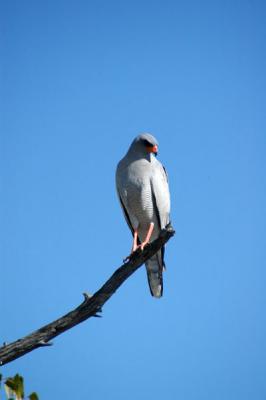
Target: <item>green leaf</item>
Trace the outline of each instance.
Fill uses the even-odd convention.
[[[23,399],[24,397],[24,382],[23,377],[18,374],[16,374],[13,378],[11,377],[7,378],[7,379],[5,382],[5,388],[10,390],[6,390],[8,396],[15,394],[18,398],[19,399]]]
[[[34,392],[29,395],[29,400],[39,400],[39,398],[36,392]]]
[[[24,396],[24,381],[23,377],[17,374],[16,374],[14,378],[15,383],[17,387],[16,392],[17,395],[23,398]]]
[[[14,395],[14,392],[5,382],[4,387],[7,399],[10,400],[16,400],[13,395]],[[8,384],[10,383],[9,381]]]
[[[5,386],[6,386],[13,391],[17,390],[16,389],[16,384],[14,382],[13,378],[7,378],[6,383],[5,381]]]

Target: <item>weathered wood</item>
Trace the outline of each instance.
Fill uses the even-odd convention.
[[[102,307],[129,276],[133,274],[144,262],[155,254],[175,233],[170,225],[162,230],[158,238],[150,244],[145,247],[143,251],[139,249],[119,268],[114,273],[98,291],[94,295],[84,294],[84,301],[75,309],[58,319],[30,334],[16,341],[9,344],[4,344],[0,349],[0,365],[6,364],[16,359],[37,348],[52,345],[50,340],[70,329],[76,325],[91,317],[100,317],[99,313],[102,311]]]

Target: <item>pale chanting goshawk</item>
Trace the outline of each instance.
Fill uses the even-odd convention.
[[[151,135],[147,133],[139,135],[135,138],[130,146],[128,151],[122,160],[118,164],[116,172],[116,186],[119,199],[125,218],[133,236],[133,240],[132,253],[140,246],[142,250],[145,245],[159,236],[160,230],[164,228],[170,221],[170,196],[167,175],[165,169],[162,165],[156,158],[158,150],[158,141]],[[158,298],[162,296],[163,290],[163,284],[162,273],[165,268],[164,259],[164,247],[159,251],[145,263],[150,290],[152,295]]]

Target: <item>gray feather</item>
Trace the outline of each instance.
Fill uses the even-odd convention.
[[[162,229],[169,223],[170,217],[170,198],[167,175],[163,166],[153,155],[148,153],[143,143],[148,141],[152,145],[158,144],[156,140],[152,135],[146,134],[139,136],[134,140],[125,156],[118,164],[116,174],[116,187],[120,202],[125,218],[132,233],[137,229],[139,238],[141,242],[145,239],[150,223],[154,222],[154,229],[151,237],[151,241],[157,238],[161,229]],[[147,275],[152,295],[159,298],[162,295],[163,287],[162,273],[164,268],[164,262],[163,258],[164,252],[163,248],[153,257],[146,262]]]

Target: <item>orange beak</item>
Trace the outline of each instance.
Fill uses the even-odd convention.
[[[147,150],[150,154],[151,153],[157,154],[158,150],[158,146],[156,145],[152,146],[147,146]]]

